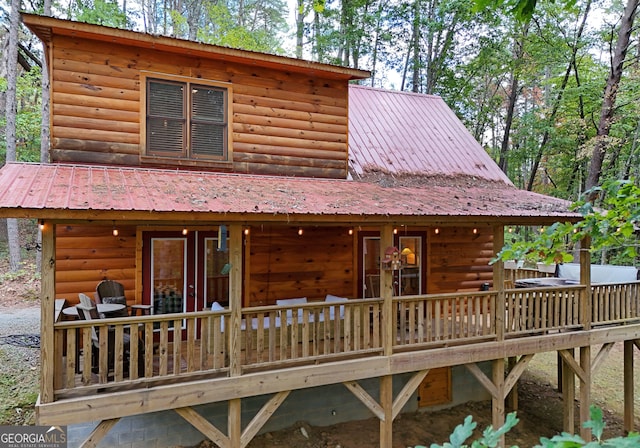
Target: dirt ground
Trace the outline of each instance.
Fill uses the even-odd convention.
[[[507,436],[507,446],[517,445],[522,448],[538,445],[541,436],[550,437],[562,430],[562,396],[557,390],[555,374],[555,354],[536,356],[518,384],[519,400],[518,417],[520,421]],[[291,428],[259,435],[250,442],[249,448],[295,447],[300,448],[366,448],[378,446],[379,423],[377,419],[372,418],[362,421],[356,421],[325,427],[313,427],[304,422],[292,422]],[[437,411],[424,411],[400,415],[393,423],[393,448],[401,448],[445,443],[456,425],[461,424],[467,415],[472,415],[478,424],[477,433],[491,423],[491,402],[465,404],[449,409]],[[619,394],[622,388],[620,373],[622,366],[622,345],[615,347],[594,382],[593,393],[594,403],[603,409],[607,425],[605,437],[622,435],[622,405]],[[39,283],[33,267],[29,267],[20,275],[9,275],[6,261],[0,258],[0,314],[9,309],[38,306]],[[4,354],[0,374],[15,371],[5,364],[7,357],[18,365],[24,361],[11,356],[11,346],[0,344],[0,351]],[[29,416],[22,420],[18,418],[0,424],[33,424],[33,405],[28,409],[21,403],[20,415]],[[34,376],[37,385],[38,368],[31,367],[26,374]],[[198,447],[203,448],[216,446],[204,440]],[[636,349],[636,363],[640,366],[640,354]],[[636,388],[640,391],[640,378],[636,378]],[[640,398],[636,398],[636,409],[640,409]],[[0,403],[4,406],[11,407],[11,403]],[[12,398],[0,397],[8,401]],[[635,426],[640,427],[640,419]]]

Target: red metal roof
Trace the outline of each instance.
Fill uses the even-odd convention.
[[[349,92],[349,155],[350,169],[355,176],[365,175],[369,172],[376,172],[430,176],[469,176],[512,185],[510,181],[442,99],[436,96],[371,88],[351,85]]]
[[[322,216],[331,216],[337,221],[358,220],[389,222],[394,217],[424,221],[455,217],[492,221],[496,218],[531,218],[576,219],[578,215],[568,211],[569,202],[497,184],[479,186],[469,185],[437,186],[398,182],[394,185],[355,181],[225,174],[219,173],[77,165],[10,163],[0,169],[0,216],[69,219],[144,219],[151,221],[175,219],[175,212],[182,212],[195,219],[219,219],[221,213],[229,220],[310,221]]]

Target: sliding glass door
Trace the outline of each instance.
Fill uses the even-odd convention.
[[[228,242],[225,233],[223,244],[217,231],[190,231],[185,235],[181,232],[154,232],[143,233],[143,302],[152,305],[152,314],[161,314],[197,311],[210,308],[214,300],[226,307],[229,300],[229,273]]]

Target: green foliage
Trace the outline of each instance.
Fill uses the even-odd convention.
[[[497,447],[502,436],[515,426],[519,421],[515,412],[507,414],[505,424],[496,430],[491,426],[486,428],[479,439],[473,441],[470,446],[465,443],[472,436],[477,425],[473,420],[471,415],[466,417],[463,424],[458,425],[450,436],[449,441],[441,445],[435,443],[430,445],[430,448],[493,448]],[[424,446],[417,446],[414,448],[427,448]]]
[[[531,19],[536,9],[539,0],[475,0],[476,6],[479,9],[490,7],[502,9],[506,9],[520,21],[527,21]],[[568,8],[574,6],[577,0],[562,0],[563,5]],[[554,0],[548,0],[549,3],[554,3]]]
[[[127,24],[127,16],[120,8],[116,0],[102,0],[84,1],[76,0],[71,7],[75,20],[82,22],[107,26],[118,28],[126,28]]]
[[[573,257],[567,252],[568,247],[587,236],[592,239],[592,251],[606,250],[617,255],[616,262],[620,264],[633,264],[638,254],[638,242],[640,231],[640,188],[632,178],[631,180],[609,180],[601,186],[586,192],[573,206],[584,218],[575,224],[567,223],[557,223],[546,228],[533,240],[508,241],[494,260],[519,260],[542,261],[549,263],[559,263],[571,261]],[[595,207],[592,198],[596,196],[600,198]]]
[[[209,3],[206,8],[206,22],[197,30],[197,39],[206,43],[269,53],[281,53],[278,33],[287,28],[282,15],[282,4],[277,0],[263,5],[259,9],[257,4],[247,3],[241,17],[239,12],[233,10],[223,3]],[[249,22],[245,17],[252,17],[253,22]]]
[[[591,429],[594,440],[588,442],[584,440],[579,436],[570,434],[564,432],[551,438],[541,437],[540,444],[533,448],[593,448],[597,447],[618,448],[630,448],[640,446],[640,434],[635,433],[631,433],[624,437],[617,437],[604,440],[603,435],[606,424],[604,421],[601,409],[592,405],[590,408],[590,420],[584,423],[583,427]]]
[[[597,447],[616,448],[630,448],[640,446],[640,434],[631,433],[625,437],[618,437],[605,440],[602,437],[606,425],[601,409],[595,406],[590,406],[590,420],[584,423],[583,427],[591,429],[594,440],[587,442],[577,435],[562,433],[551,438],[541,437],[540,444],[533,448],[593,448]],[[451,434],[449,440],[442,445],[432,443],[429,448],[494,448],[499,446],[501,437],[510,431],[519,421],[514,412],[507,415],[505,424],[497,430],[493,430],[492,425],[486,428],[481,437],[467,444],[467,440],[472,436],[477,425],[470,415],[466,417],[463,424],[458,425]],[[413,448],[427,448],[423,444]]]
[[[19,161],[34,162],[39,160],[40,156],[41,103],[41,92],[40,88],[41,72],[39,66],[33,66],[30,71],[22,71],[17,79],[16,92],[16,159]],[[0,162],[4,163],[6,156],[6,139],[2,138],[0,141]],[[5,113],[0,114],[0,128],[4,128],[6,121]],[[5,89],[6,87],[6,80],[0,80],[0,90],[2,90],[2,81],[5,81]]]

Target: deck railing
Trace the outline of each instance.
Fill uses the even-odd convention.
[[[598,284],[592,286],[592,325],[620,323],[640,319],[640,282]]]
[[[491,316],[495,316],[495,306],[496,292],[459,293],[419,296],[397,297],[393,299],[393,307],[397,321],[393,338],[395,348],[419,345],[441,345],[446,342],[455,341],[461,343],[469,342],[480,339],[490,339],[496,337],[495,323]]]
[[[585,288],[581,286],[571,286],[567,287],[521,288],[505,290],[505,335],[512,335],[524,334],[555,330],[580,328],[585,324],[584,308]]]
[[[361,355],[381,352],[382,342],[380,320],[382,300],[378,299],[364,299],[337,303],[317,302],[286,307],[263,307],[242,309],[242,363],[244,367],[254,367],[287,363],[315,363],[324,359],[350,355]]]
[[[344,302],[314,302],[288,307],[274,306],[241,309],[239,331],[232,331],[230,310],[212,311],[79,321],[67,321],[54,324],[54,360],[42,360],[54,363],[54,389],[56,397],[93,393],[118,387],[145,387],[170,380],[231,375],[233,359],[239,368],[234,374],[259,369],[315,364],[347,358],[383,355],[383,299],[361,299]],[[640,282],[592,286],[592,313],[587,317],[586,288],[582,286],[551,287],[399,297],[392,298],[392,346],[394,351],[424,350],[434,347],[458,345],[505,338],[538,335],[556,331],[586,328],[587,319],[591,325],[613,325],[640,320]],[[503,309],[496,301],[504,294],[504,329],[497,331],[497,313]],[[240,334],[239,347],[231,342],[231,333]]]

